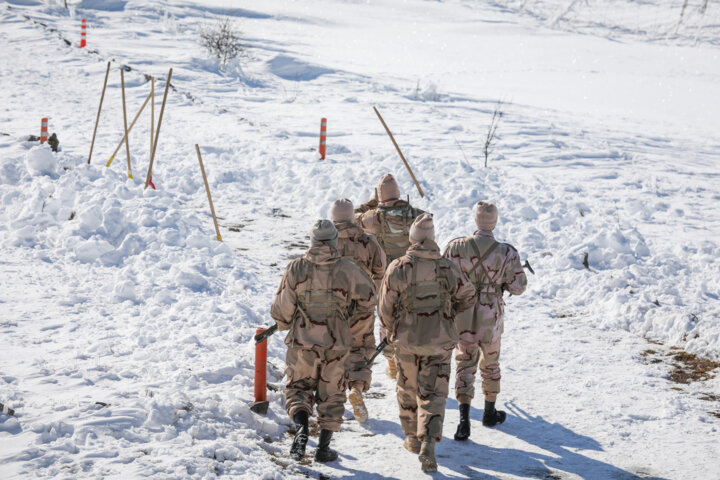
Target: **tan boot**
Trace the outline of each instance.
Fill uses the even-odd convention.
[[[419,455],[419,459],[421,463],[421,467],[423,472],[428,473],[432,473],[437,471],[437,464],[434,453],[435,442],[434,439],[428,438],[426,437],[422,442],[420,449]]]
[[[404,442],[404,447],[410,452],[416,454],[420,453],[421,443],[416,436],[407,436]]]
[[[385,371],[386,375],[390,378],[394,380],[397,380],[398,370],[397,371],[397,366],[394,360],[388,358],[388,364]]]
[[[361,389],[357,386],[353,386],[348,396],[350,402],[353,408],[354,415],[356,420],[360,423],[365,423],[368,419],[368,412],[363,400]]]

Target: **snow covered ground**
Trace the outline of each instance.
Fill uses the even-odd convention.
[[[480,398],[475,404],[471,442],[453,442],[457,405],[451,394],[436,478],[720,478],[720,379],[672,384],[668,362],[654,363],[648,349],[671,355],[670,346],[720,360],[720,187],[718,167],[720,111],[719,4],[690,2],[680,23],[681,1],[632,2],[415,0],[294,2],[275,0],[242,4],[220,0],[168,1],[81,0],[64,9],[61,2],[20,0],[0,4],[0,401],[16,410],[16,418],[0,416],[0,478],[118,478],[421,478],[417,460],[402,448],[393,387],[379,363],[368,403],[372,420],[362,426],[349,419],[334,441],[342,459],[328,466],[287,461],[289,441],[282,393],[271,391],[268,417],[251,414],[254,328],[270,324],[269,307],[287,261],[304,252],[310,226],[341,195],[364,202],[381,174],[393,171],[413,203],[435,213],[440,244],[473,231],[469,208],[481,197],[497,202],[501,213],[496,237],[513,243],[535,268],[527,294],[509,301],[502,360],[504,405],[509,421],[495,430],[482,428]],[[156,190],[142,190],[149,154],[149,117],[144,113],[130,136],[133,180],[127,178],[124,145],[110,168],[103,166],[123,135],[119,64],[124,66],[130,120],[150,90],[146,75],[156,76],[156,120],[169,67],[174,70],[153,173]],[[242,31],[245,56],[222,71],[198,45],[198,31],[229,14]],[[428,195],[421,200],[371,108],[375,104],[383,114]],[[224,241],[217,243],[193,146],[201,145]],[[481,147],[497,100],[505,101],[494,152],[486,169]],[[270,382],[281,387],[285,347],[280,334],[269,340]],[[105,66],[113,61],[92,163],[86,164]],[[27,139],[46,115],[62,149],[55,154]],[[316,152],[320,117],[328,117],[328,160],[319,163]],[[88,49],[78,49],[80,17],[88,20]]]

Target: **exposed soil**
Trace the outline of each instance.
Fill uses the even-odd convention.
[[[662,343],[655,341],[648,342],[659,347],[646,349],[640,355],[648,364],[666,363],[672,366],[668,378],[672,382],[682,385],[688,385],[695,382],[703,382],[715,378],[720,372],[720,362],[698,357],[697,355],[686,352],[677,347],[671,347],[664,349]],[[716,404],[720,403],[720,395],[713,393],[701,393],[699,399]],[[711,415],[720,419],[720,411],[707,411]],[[681,386],[671,386],[670,390],[683,391]]]

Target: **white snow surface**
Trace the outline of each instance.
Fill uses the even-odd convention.
[[[364,202],[381,174],[393,171],[412,203],[435,214],[438,244],[472,233],[471,207],[480,198],[496,202],[501,214],[495,236],[516,246],[536,271],[524,296],[509,298],[502,356],[503,389],[498,406],[508,411],[508,422],[493,430],[481,427],[482,398],[474,400],[472,440],[453,442],[458,407],[451,390],[443,440],[437,447],[440,478],[720,479],[720,378],[684,385],[669,382],[670,364],[649,362],[642,352],[677,347],[708,358],[720,360],[720,229],[718,155],[720,151],[720,4],[691,0],[680,20],[683,1],[455,0],[264,2],[93,0],[78,2],[15,0],[0,3],[0,365],[0,402],[16,410],[15,418],[0,414],[0,478],[422,478],[417,458],[403,449],[393,385],[383,374],[384,361],[378,362],[367,401],[371,420],[357,425],[350,411],[333,444],[342,457],[330,465],[287,460],[290,440],[282,390],[269,392],[269,415],[252,414],[255,328],[270,325],[269,307],[287,261],[303,253],[311,226],[341,196]],[[157,123],[168,68],[173,74],[153,169],[154,189],[143,189],[150,147],[148,110],[143,113],[129,138],[133,179],[128,178],[124,144],[108,169],[105,164],[124,133],[118,66],[124,64],[129,123],[151,89],[146,75],[156,76],[155,119]],[[223,69],[199,47],[198,31],[228,15],[240,30],[245,54]],[[426,195],[422,200],[373,112],[377,105],[411,164]],[[282,334],[269,338],[269,382],[282,388],[285,347]],[[217,242],[194,146],[200,144],[224,242]],[[504,111],[487,168],[482,150],[488,125],[499,99]],[[86,163],[107,61],[112,65],[91,164]],[[60,139],[59,153],[26,138],[38,132],[42,116]],[[328,160],[317,160],[320,117],[328,117]],[[81,17],[88,20],[88,49],[78,49]]]

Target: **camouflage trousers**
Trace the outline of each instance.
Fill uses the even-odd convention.
[[[286,361],[286,410],[291,419],[297,413],[304,410],[311,416],[316,404],[318,423],[321,429],[327,429],[335,432],[339,431],[345,409],[347,382],[346,365],[349,354],[349,350],[313,350],[294,347],[288,347]]]
[[[427,356],[418,356],[397,348],[395,354],[399,374],[396,387],[400,419],[403,432],[406,436],[416,436],[421,440],[427,437],[433,439],[437,442],[441,441],[446,402],[449,388],[450,366],[452,352]]]
[[[492,343],[468,342],[461,339],[458,343],[455,356],[457,367],[455,385],[456,396],[458,403],[470,403],[474,396],[475,375],[479,364],[482,381],[482,388],[486,399],[494,402],[500,390],[500,384],[501,374],[499,362],[501,339],[499,338]]]
[[[374,326],[375,314],[371,311],[368,315],[362,315],[351,324],[351,330],[353,337],[353,346],[350,352],[348,363],[348,389],[358,384],[363,392],[369,389],[371,382],[371,366],[366,365],[366,358],[372,357],[375,347]]]

